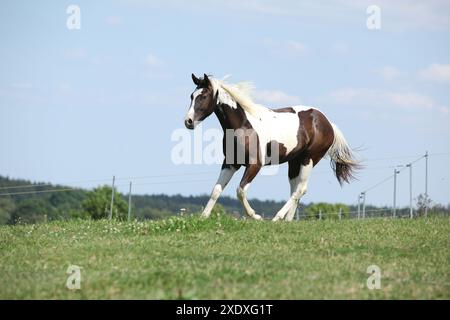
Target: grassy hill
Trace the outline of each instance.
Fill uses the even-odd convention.
[[[45,224],[6,226],[0,226],[0,272],[2,279],[0,286],[0,299],[105,299],[114,298],[137,299],[201,299],[205,298],[266,299],[324,299],[337,298],[350,299],[365,298],[450,299],[449,247],[450,218],[446,217],[408,220],[404,219],[328,220],[316,220],[288,223],[279,223],[236,220],[227,215],[205,220],[195,217],[173,218],[157,221],[131,222],[79,220],[57,221]],[[81,266],[81,290],[72,291],[66,288],[67,272],[69,265]],[[370,290],[366,287],[367,267],[375,264],[381,268],[381,290]]]

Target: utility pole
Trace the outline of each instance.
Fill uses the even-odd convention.
[[[410,202],[410,216],[411,220],[413,217],[413,213],[412,196],[412,163],[410,163],[405,166],[408,167],[409,167],[409,184]]]
[[[425,216],[427,216],[428,212],[428,151],[426,151],[425,156]]]
[[[112,218],[113,211],[114,197],[114,190],[115,186],[114,188],[115,182],[115,176],[113,176],[112,186],[111,201],[110,209],[108,219],[111,220]]]
[[[127,220],[130,221],[131,217],[131,194],[132,186],[132,182],[130,181],[129,189],[128,200],[128,216]]]
[[[394,170],[394,183],[393,200],[393,216],[395,219],[396,215],[396,189],[397,179],[397,175],[399,172],[395,167]]]
[[[362,192],[361,195],[363,200],[362,209],[362,217],[364,220],[365,216],[365,208],[366,196],[366,192]]]

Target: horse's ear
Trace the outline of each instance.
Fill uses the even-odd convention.
[[[198,86],[200,83],[200,81],[192,72],[191,76],[194,83],[194,84]]]
[[[210,81],[207,75],[205,74],[204,73],[204,78],[203,79],[206,86],[208,86],[210,83]]]

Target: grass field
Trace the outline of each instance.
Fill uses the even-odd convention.
[[[196,217],[172,218],[168,220],[151,222],[85,221],[52,222],[47,224],[0,227],[0,299],[217,299],[333,299],[384,298],[403,299],[450,299],[449,263],[450,259],[450,218],[435,218],[411,220],[374,219],[360,220],[283,222],[279,223],[236,220],[225,215],[205,220]],[[381,268],[381,290],[370,290],[366,287],[367,267],[374,264]],[[71,290],[66,288],[68,265],[81,266],[81,290]]]

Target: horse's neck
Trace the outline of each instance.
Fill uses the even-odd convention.
[[[238,104],[236,109],[224,104],[222,104],[216,107],[215,113],[221,125],[224,130],[229,129],[233,129],[235,130],[244,127],[247,120],[246,115],[243,109]]]

